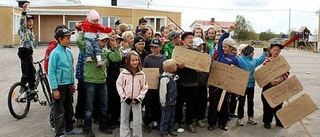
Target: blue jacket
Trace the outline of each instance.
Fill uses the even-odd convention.
[[[51,52],[49,60],[49,64],[48,73],[50,85],[52,90],[53,90],[57,89],[59,85],[70,85],[74,84],[74,78],[73,61],[73,57],[72,53],[70,49],[60,45],[59,43],[58,46]]]
[[[263,52],[261,56],[258,58],[254,58],[247,56],[241,56],[239,59],[239,64],[241,68],[250,72],[249,79],[247,86],[248,87],[254,87],[255,85],[255,80],[253,76],[255,71],[255,68],[264,62],[266,58],[267,53],[265,52]]]
[[[218,45],[218,62],[219,62],[230,65],[234,65],[241,68],[238,62],[238,58],[234,55],[225,54],[223,50],[223,43],[222,45],[223,40],[229,37],[230,33],[226,32],[224,33],[223,33],[219,40]]]

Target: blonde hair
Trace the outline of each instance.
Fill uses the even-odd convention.
[[[169,30],[177,30],[178,29],[176,25],[172,22],[171,22],[166,26],[169,27]]]
[[[172,59],[167,59],[169,60],[165,60],[163,63],[163,70],[166,72],[172,73],[176,71],[176,67],[177,63],[176,60]]]
[[[201,26],[202,25],[197,24],[196,26],[195,24],[195,28],[194,26],[192,33],[193,31],[194,36],[195,35],[195,31],[199,29],[200,31],[201,29],[201,37],[200,37],[203,41],[204,39],[204,32]]]
[[[212,26],[210,26],[205,32],[205,37],[207,40],[208,38],[209,40],[208,35],[209,30],[214,30],[215,35],[216,37],[217,33],[216,29]]]
[[[130,37],[134,37],[134,35],[132,31],[124,31],[126,32],[122,33],[122,37],[123,41],[128,42],[128,38]]]
[[[118,27],[120,28],[118,29],[122,32],[124,32],[128,29],[128,25],[124,23],[121,23]]]

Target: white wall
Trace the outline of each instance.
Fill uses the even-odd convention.
[[[97,6],[111,6],[111,0],[75,0],[76,1],[80,1],[81,3],[82,4],[77,4],[74,2],[74,0],[28,0],[30,1],[30,5],[31,7],[34,6],[62,6],[67,5],[65,6],[70,5],[80,5]]]
[[[18,6],[18,2],[17,2],[14,0],[1,0],[0,3],[0,5],[5,5]]]

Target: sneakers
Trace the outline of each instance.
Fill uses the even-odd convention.
[[[269,129],[271,129],[271,125],[269,124],[264,124],[264,128]]]
[[[214,130],[214,126],[210,125],[209,126],[207,129],[210,131],[213,131]]]
[[[84,136],[87,137],[95,137],[95,135],[92,131],[91,129],[84,129],[83,132]]]
[[[27,94],[26,99],[32,100],[35,99],[36,95],[38,91],[34,89],[32,90],[28,90]]]
[[[173,131],[174,132],[169,132],[169,135],[174,136],[178,136],[177,132]]]
[[[193,128],[195,127],[191,124],[192,125],[187,126],[187,128],[186,128],[188,132],[193,133],[195,133],[197,131]]]
[[[90,57],[86,57],[85,63],[86,61],[86,63],[93,62],[92,58]]]
[[[230,113],[229,117],[232,118],[238,118],[237,114],[233,113]]]
[[[144,132],[149,133],[152,131],[152,127],[148,125],[145,125],[144,128]]]
[[[75,126],[78,127],[82,127],[83,125],[83,121],[84,123],[83,119],[77,119],[76,122]]]
[[[243,121],[243,119],[237,119],[237,123],[235,123],[239,126],[244,126]],[[249,124],[249,121],[248,122]]]
[[[103,61],[98,61],[96,66],[98,67],[102,67],[104,63]]]
[[[161,137],[172,137],[170,134],[166,133],[165,134],[161,134]]]
[[[206,124],[201,120],[198,120],[197,122],[197,126],[198,126],[202,128],[204,128]]]
[[[248,119],[248,123],[252,125],[257,125],[257,123],[254,117],[249,117]]]
[[[219,128],[225,131],[228,131],[228,127],[224,125],[219,125]]]
[[[99,132],[109,135],[114,133],[108,128],[99,128]]]
[[[80,135],[84,132],[80,129],[74,128],[71,130],[66,132],[67,135]]]
[[[177,131],[181,126],[179,123],[174,123],[174,130]]]

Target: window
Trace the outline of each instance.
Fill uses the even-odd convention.
[[[118,17],[101,17],[101,23],[103,26],[107,26],[113,28],[115,27],[115,22],[121,18]]]
[[[166,24],[166,17],[150,16],[146,16],[148,17],[145,17],[148,22],[148,24],[150,24],[153,28],[156,33],[156,31],[159,32],[161,27],[161,26],[165,26]]]
[[[69,29],[74,30],[75,30],[75,25],[76,27],[77,22],[81,22],[79,21],[68,21],[68,25],[67,23]],[[76,30],[74,35],[71,35],[70,41],[73,41],[71,42],[76,41],[76,39],[78,35],[78,34]]]
[[[17,34],[20,27],[20,23],[21,15],[19,14],[14,14],[14,19],[13,24],[14,28],[13,26],[14,30],[13,29],[15,35],[16,34]]]

